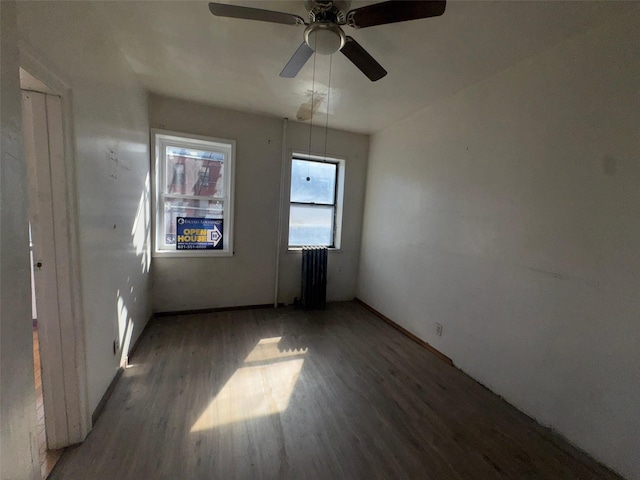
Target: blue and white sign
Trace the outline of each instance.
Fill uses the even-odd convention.
[[[202,249],[206,250],[219,249],[223,249],[223,219],[218,219],[187,217],[177,217],[176,240],[176,246],[177,250],[198,250]]]

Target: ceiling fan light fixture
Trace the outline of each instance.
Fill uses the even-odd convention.
[[[341,50],[345,43],[346,39],[345,35],[341,28],[337,25],[329,23],[313,23],[306,28],[304,35],[305,43],[315,52],[321,55],[330,55]]]

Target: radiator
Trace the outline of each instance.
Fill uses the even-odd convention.
[[[325,307],[326,299],[327,269],[327,256],[328,251],[326,247],[303,247],[302,252],[301,305],[303,309],[321,309]]]

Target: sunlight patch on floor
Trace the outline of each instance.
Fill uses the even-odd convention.
[[[280,352],[278,345],[282,337],[273,337],[260,340],[256,346],[249,354],[242,365],[231,377],[219,393],[190,429],[192,433],[224,425],[279,413],[286,409],[303,365],[306,350]]]

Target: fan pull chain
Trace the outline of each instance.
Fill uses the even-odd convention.
[[[313,117],[315,89],[316,64],[316,59],[317,55],[314,49],[313,57],[314,61],[313,62],[313,66],[312,89],[311,106],[310,113],[311,111],[310,120],[309,139],[309,143],[308,154],[311,155],[312,132],[313,122]],[[316,41],[317,43],[317,38]]]
[[[328,134],[328,129],[329,113],[330,105],[331,83],[332,65],[332,61],[333,55],[330,55],[329,66],[328,92],[327,95],[327,109],[325,127],[325,131],[324,154],[324,161],[326,161],[327,144]]]

